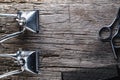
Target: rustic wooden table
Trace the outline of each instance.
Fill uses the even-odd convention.
[[[41,74],[39,75],[28,75],[24,73],[20,75],[16,75],[2,79],[5,80],[99,80],[112,77],[117,75],[117,73],[116,68],[114,64],[116,63],[113,56],[110,44],[101,42],[98,38],[98,33],[99,29],[110,24],[116,15],[119,5],[120,1],[116,0],[115,1],[111,0],[85,0],[58,0],[60,1],[54,0],[44,0],[40,1],[24,2],[23,0],[23,3],[9,2],[9,0],[6,0],[6,2],[4,1],[0,3],[0,12],[3,13],[16,13],[17,10],[40,10],[40,32],[39,34],[35,34],[28,31],[18,37],[9,40],[5,42],[4,43],[4,44],[7,48],[0,47],[0,52],[3,53],[11,53],[16,52],[19,48],[23,48],[23,50],[34,50],[38,49],[41,53],[40,54],[40,68]],[[15,19],[7,18],[0,18],[0,36],[17,31],[16,23],[13,23]],[[7,61],[3,59],[5,58],[0,58],[0,73],[7,72],[7,71],[15,68],[10,60]]]

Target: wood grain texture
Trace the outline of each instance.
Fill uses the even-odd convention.
[[[2,80],[97,80],[109,78],[117,75],[116,68],[114,65],[116,63],[109,43],[105,43],[101,42],[98,38],[98,31],[104,26],[106,26],[110,24],[113,19],[116,15],[119,5],[120,1],[118,0],[112,1],[114,0],[58,0],[44,0],[28,2],[19,3],[14,1],[9,3],[8,0],[4,0],[7,2],[4,2],[4,1],[0,3],[0,9],[1,13],[16,13],[18,9],[19,10],[39,10],[40,12],[40,33],[36,34],[27,31],[23,34],[18,37],[9,40],[3,43],[8,48],[4,48],[0,47],[0,52],[3,53],[11,53],[16,52],[19,48],[23,48],[23,50],[34,50],[38,49],[41,52],[40,57],[40,68],[41,74],[37,75],[33,75],[25,73],[18,75],[11,76],[4,79]],[[19,29],[14,22],[14,19],[10,18],[1,18],[0,16],[0,37],[4,34],[8,34],[19,30]],[[0,61],[0,73],[6,72],[8,70],[14,69],[18,66],[12,65],[12,62],[8,60],[8,62],[1,58]]]

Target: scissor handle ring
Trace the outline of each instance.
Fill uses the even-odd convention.
[[[112,36],[112,32],[110,28],[111,27],[104,27],[100,29],[99,34],[99,39],[102,41],[106,42],[110,41]],[[105,36],[104,37],[103,32],[107,32],[107,36]],[[108,36],[108,34],[109,34],[109,35]]]

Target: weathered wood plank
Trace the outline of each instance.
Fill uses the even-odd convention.
[[[119,7],[119,1],[105,0],[107,1],[101,0],[87,0],[89,1],[83,0],[41,0],[43,1],[34,2],[30,1],[30,3],[26,1],[24,2],[26,3],[7,3],[9,4],[4,3],[0,3],[0,11],[4,13],[14,13],[18,11],[16,10],[39,10],[40,12],[40,26],[41,24],[40,32],[39,34],[35,34],[28,31],[18,37],[9,40],[5,42],[4,43],[7,48],[7,49],[0,47],[0,53],[12,53],[16,52],[19,48],[23,48],[23,50],[33,50],[37,49],[41,52],[40,57],[40,66],[41,74],[37,75],[28,75],[24,73],[18,76],[12,76],[2,80],[58,80],[89,80],[93,80],[105,78],[112,77],[117,75],[116,68],[114,67],[111,68],[109,65],[112,65],[116,63],[113,56],[110,45],[109,43],[102,43],[98,38],[98,32],[101,27],[108,25],[112,21],[115,16],[117,12],[117,8]],[[0,31],[1,31],[0,35],[12,33],[19,30],[19,28],[13,23],[15,19],[9,18],[0,18],[0,25],[4,27],[0,27]],[[1,73],[7,70],[15,69],[17,66],[12,65],[11,61],[6,62],[2,59],[0,59],[0,73]],[[6,0],[6,2],[8,1],[10,0]],[[3,66],[2,64],[3,61]]]

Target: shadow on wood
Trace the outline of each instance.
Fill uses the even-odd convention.
[[[120,80],[120,78],[119,78],[117,73],[117,69],[115,65],[109,65],[111,66],[107,66],[98,68],[82,68],[79,70],[74,71],[62,72],[61,76],[62,78],[62,80]]]

